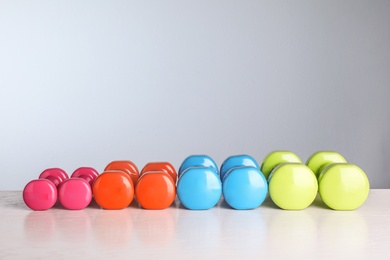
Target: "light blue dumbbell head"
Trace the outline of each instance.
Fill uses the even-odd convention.
[[[177,186],[177,194],[179,199],[184,206],[189,209],[194,210],[204,210],[209,209],[215,206],[218,202],[222,194],[222,184],[219,177],[213,168],[200,166],[196,166],[194,167],[190,167],[183,171],[179,179]]]
[[[239,166],[251,166],[257,168],[259,168],[259,166],[255,159],[248,155],[243,154],[241,155],[234,155],[229,157],[222,163],[220,171],[220,176],[222,180],[223,178],[223,177],[231,168]]]
[[[214,160],[210,157],[206,155],[193,155],[186,158],[181,165],[178,173],[179,177],[177,185],[177,195],[182,204],[187,208],[193,210],[205,210],[214,207],[218,202],[222,194],[222,184],[219,177],[218,168]]]
[[[237,156],[232,156],[226,159],[221,168],[221,175],[223,186],[223,193],[225,201],[234,209],[254,209],[261,205],[265,199],[268,191],[268,185],[264,176],[260,170],[257,162],[253,158],[248,155],[235,155]]]
[[[225,201],[229,204],[232,208],[240,210],[249,209],[253,209],[258,207],[262,204],[266,197],[268,190],[268,185],[266,180],[264,176],[258,168],[247,166],[242,166],[240,167],[235,167],[228,171],[224,177],[223,184],[223,193]]]
[[[185,171],[187,168],[197,166],[201,166],[213,168],[217,173],[218,175],[218,167],[214,160],[209,156],[207,155],[191,155],[184,160],[179,169],[178,173],[178,177],[180,177],[183,171]]]

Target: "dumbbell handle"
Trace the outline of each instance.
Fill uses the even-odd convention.
[[[54,183],[54,184],[58,189],[59,183],[60,185],[60,180],[57,178],[53,176],[46,176],[48,177],[40,178],[41,179],[45,179],[50,181]]]
[[[89,176],[85,175],[80,175],[82,176],[74,177],[70,177],[73,178],[80,178],[85,180],[86,181],[92,186],[94,179]]]
[[[59,185],[66,180],[69,179],[69,178],[65,171],[59,168],[50,168],[45,170],[39,175],[39,179],[45,179],[50,181],[58,188]]]
[[[76,169],[71,176],[71,178],[79,178],[83,179],[88,182],[91,187],[92,187],[94,181],[97,177],[99,174],[94,168],[88,167],[81,167],[77,169]]]

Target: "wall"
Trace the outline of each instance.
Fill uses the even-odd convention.
[[[390,188],[390,176],[386,167],[390,152],[390,15],[390,1],[384,1],[172,1],[6,1],[0,0],[0,156],[1,190],[21,189],[47,167],[61,167],[70,173],[78,166],[92,166],[101,171],[109,161],[119,159],[132,159],[140,168],[149,161],[168,160],[178,167],[183,159],[190,154],[208,153],[220,164],[227,156],[246,152],[260,161],[273,149],[288,149],[294,151],[305,161],[312,152],[322,149],[336,150],[365,170],[373,188]]]

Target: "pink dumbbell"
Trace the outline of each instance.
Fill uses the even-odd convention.
[[[45,210],[49,209],[54,206],[57,200],[57,187],[69,178],[65,171],[59,168],[50,168],[45,170],[39,175],[39,179],[33,180],[28,183],[25,187],[23,191],[23,199],[26,205],[30,208],[34,210]]]
[[[58,189],[58,197],[61,204],[64,208],[72,210],[76,210],[83,209],[88,206],[92,199],[92,191],[91,187],[94,181],[99,174],[94,168],[88,167],[81,167],[76,169],[71,176],[71,178],[63,182]]]

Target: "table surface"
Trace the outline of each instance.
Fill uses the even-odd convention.
[[[282,258],[325,259],[335,258],[364,259],[390,259],[390,189],[371,190],[368,198],[364,205],[355,211],[335,211],[327,208],[319,198],[307,209],[299,211],[287,211],[277,208],[269,198],[257,209],[244,211],[233,210],[222,200],[215,208],[204,211],[193,211],[183,208],[177,200],[170,208],[163,210],[142,210],[135,201],[128,208],[121,210],[100,210],[93,201],[87,209],[76,211],[69,211],[58,206],[46,211],[33,211],[25,206],[20,191],[0,191],[0,259],[71,259],[106,259],[107,257],[141,259],[159,258],[163,259],[177,257],[186,259],[207,258],[223,258],[228,259],[249,258],[278,259]]]

